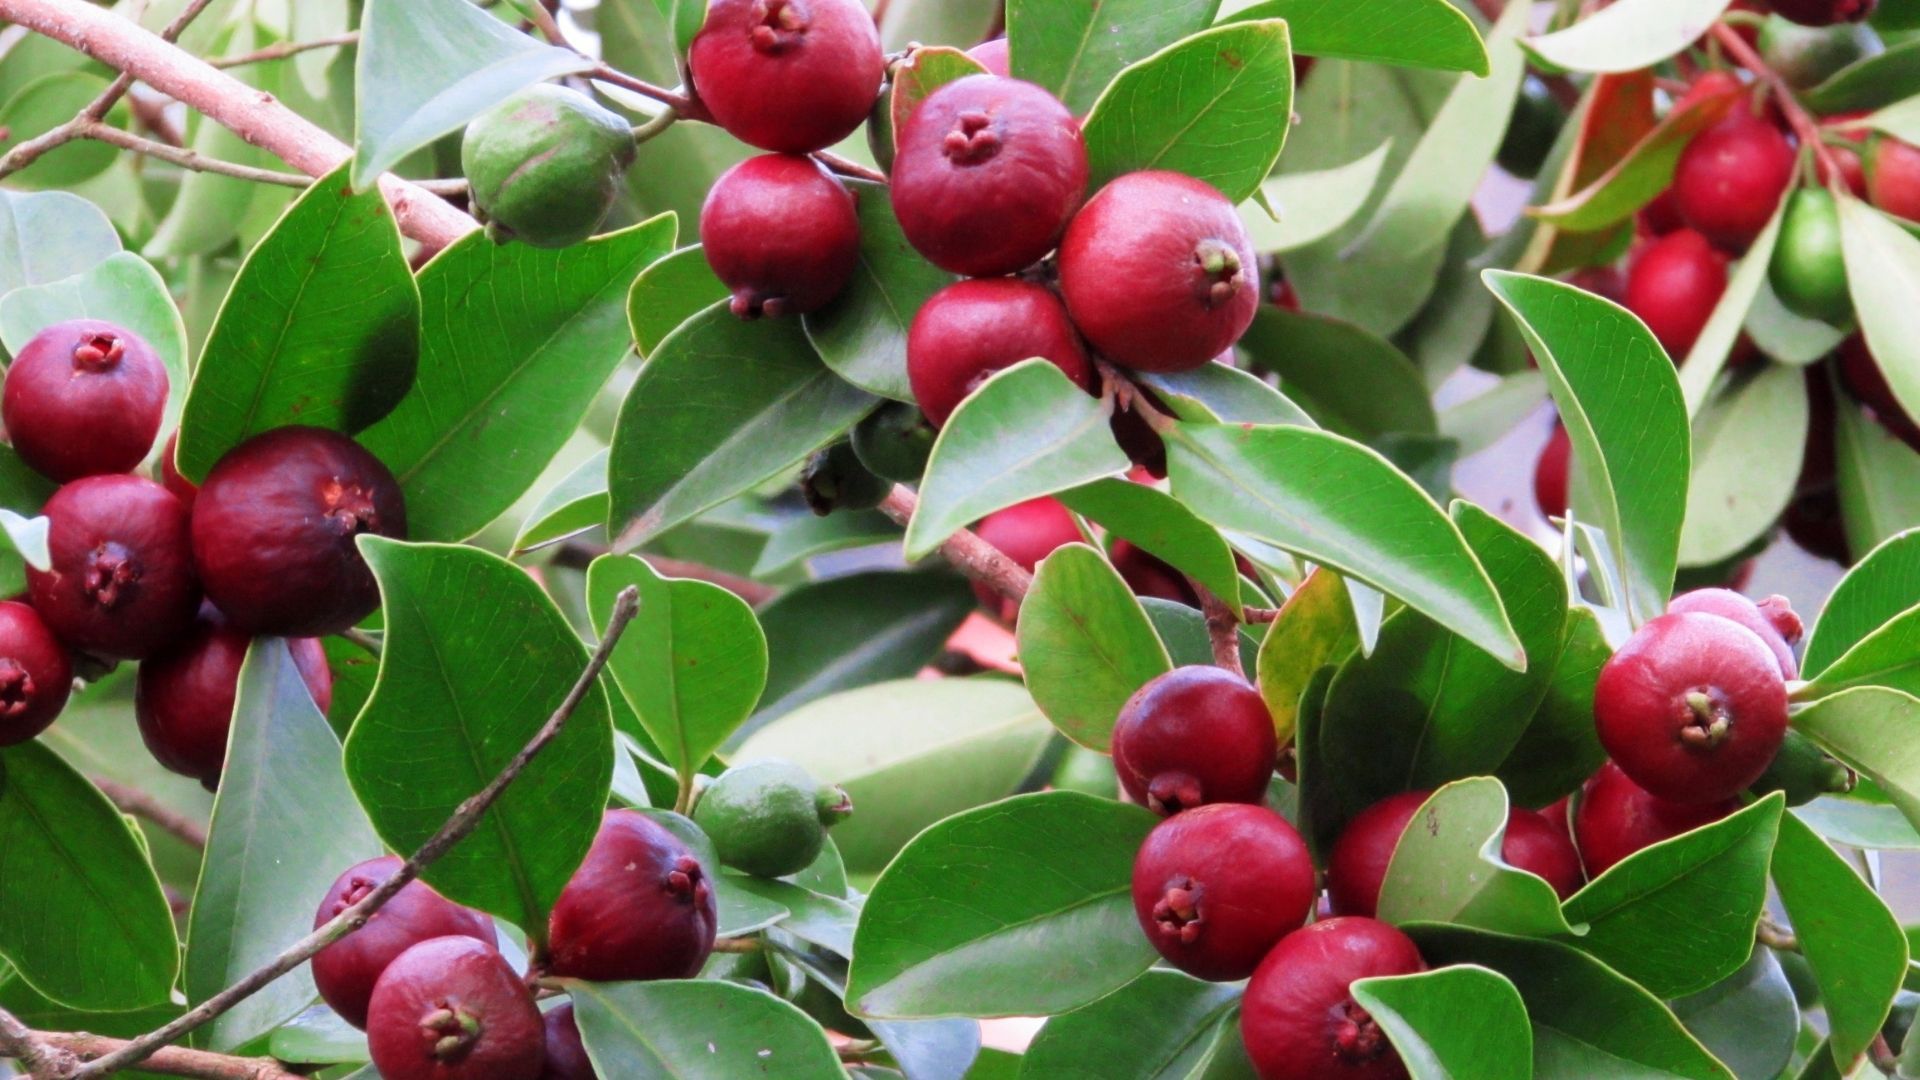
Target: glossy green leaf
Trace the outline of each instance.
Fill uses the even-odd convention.
[[[1061,492],[1057,496],[1067,507],[1102,527],[1108,534],[1130,542],[1199,582],[1238,613],[1240,606],[1239,572],[1233,552],[1218,533],[1176,500],[1154,487],[1115,478],[1107,478]]]
[[[1083,124],[1094,189],[1127,172],[1171,169],[1213,184],[1236,204],[1252,195],[1271,171],[1285,141],[1292,106],[1293,73],[1287,21],[1276,19],[1223,25],[1187,37],[1121,72],[1100,96]]]
[[[1920,94],[1920,42],[1896,40],[1885,49],[1861,57],[1799,95],[1808,108],[1823,116],[1852,111],[1878,109]]]
[[[1378,918],[1391,923],[1440,922],[1526,936],[1547,936],[1572,932],[1551,885],[1535,875],[1509,866],[1502,856],[1508,817],[1508,797],[1498,781],[1485,776],[1447,784],[1428,798],[1408,824],[1395,846],[1380,893]]]
[[[634,1080],[715,1080],[752,1075],[828,1078],[842,1074],[838,1058],[824,1031],[796,1007],[762,990],[714,980],[670,980],[634,983],[569,982],[568,990],[587,1052],[599,1075]]]
[[[1920,313],[1910,301],[1915,289],[1920,289],[1920,241],[1893,220],[1856,199],[1844,197],[1839,202],[1843,246],[1850,290],[1863,337],[1894,393],[1909,413],[1920,413]]]
[[[1546,380],[1540,372],[1533,370],[1505,376],[1488,390],[1442,409],[1437,416],[1438,434],[1456,441],[1463,459],[1490,448],[1513,431],[1528,416],[1535,412],[1546,395]]]
[[[1794,496],[1796,478],[1788,467],[1757,469],[1755,465],[1784,447],[1803,446],[1810,421],[1810,410],[1802,371],[1790,365],[1773,364],[1719,397],[1698,418],[1693,437],[1694,455],[1688,489],[1688,503],[1678,551],[1681,566],[1706,566],[1734,557],[1771,529]]]
[[[1626,72],[1655,65],[1692,45],[1729,5],[1730,0],[1625,0],[1589,16],[1563,30],[1527,41],[1528,50],[1551,67],[1580,72]]]
[[[1496,297],[1515,315],[1547,379],[1573,443],[1575,503],[1585,519],[1604,528],[1616,559],[1627,572],[1631,614],[1642,621],[1663,612],[1674,579],[1690,464],[1689,435],[1684,404],[1672,364],[1646,327],[1625,309],[1569,285],[1507,272],[1488,271],[1484,278]]]
[[[1214,664],[1210,632],[1201,611],[1183,602],[1143,596],[1140,602],[1175,667]],[[1257,660],[1259,640],[1243,626],[1239,633],[1240,652],[1243,669],[1250,671]]]
[[[920,256],[908,243],[895,217],[884,185],[857,183],[851,185],[860,221],[860,258],[850,284],[830,306],[803,319],[810,340],[827,366],[849,382],[876,395],[907,402],[914,401],[906,370],[906,337],[914,316],[930,297],[955,279]]]
[[[1753,949],[1753,931],[1766,902],[1766,876],[1785,800],[1777,792],[1716,823],[1641,850],[1609,869],[1563,905],[1567,921],[1586,928],[1573,943],[1658,995],[1669,998],[1699,991],[1739,969]],[[1673,911],[1712,910],[1715,917],[1695,923],[1683,936],[1673,933]]]
[[[707,308],[729,297],[729,291],[713,272],[700,245],[677,250],[646,267],[634,281],[628,300],[629,324],[640,355],[649,357],[655,348],[678,327]]]
[[[904,549],[910,561],[926,557],[958,530],[998,509],[1124,470],[1129,464],[1109,431],[1110,404],[1086,394],[1050,362],[1035,357],[994,374],[966,398],[940,431],[919,491],[919,507],[907,529]]]
[[[422,271],[419,281],[425,319],[420,377],[392,414],[365,432],[361,440],[393,470],[407,498],[409,534],[417,540],[457,540],[473,534],[506,510],[533,484],[562,446],[629,348],[625,300],[637,273],[671,249],[677,224],[665,216],[558,252],[520,244],[498,245],[477,232],[455,243]]]
[[[1896,615],[1869,633],[1816,675],[1809,685],[1796,693],[1796,697],[1811,699],[1833,694],[1852,687],[1875,686],[1920,695],[1920,606]]]
[[[72,193],[57,191],[39,193],[0,191],[0,298],[24,286],[52,283],[78,274],[121,250],[121,242],[109,219],[97,206]]]
[[[609,659],[608,668],[664,759],[687,781],[753,710],[767,679],[767,642],[748,604],[730,591],[708,582],[662,576],[639,557],[608,555],[594,561],[587,574],[587,601],[596,631],[603,634],[619,593],[631,586],[639,588],[639,611]]]
[[[1809,678],[1819,674],[1878,628],[1909,611],[1920,596],[1920,529],[1897,535],[1863,557],[1832,590],[1808,636],[1802,658],[1802,669]]]
[[[796,516],[772,533],[752,569],[751,577],[773,578],[793,570],[805,570],[812,560],[841,551],[878,545],[898,544],[902,531],[892,520],[878,510],[836,512],[822,518],[810,513]]]
[[[856,1014],[887,1017],[1050,1015],[1096,1001],[1145,972],[1156,955],[1134,920],[1129,882],[1134,853],[1156,820],[1145,809],[1078,793],[1063,791],[1021,796],[952,817],[918,836],[877,881],[861,915],[848,987],[848,1005]]]
[[[1256,369],[1277,374],[1288,397],[1308,410],[1324,428],[1358,440],[1371,440],[1390,432],[1432,433],[1436,431],[1435,413],[1420,370],[1395,345],[1353,324],[1321,316],[1292,312],[1274,305],[1263,305],[1241,345]]]
[[[1668,1003],[1676,1016],[1705,1047],[1740,1077],[1778,1077],[1791,1059],[1801,1016],[1792,989],[1773,950],[1758,947],[1746,965],[1734,975],[1701,992]]]
[[[0,750],[0,954],[33,989],[55,1001],[75,1008],[103,1011],[134,1009],[166,1002],[180,963],[172,916],[141,841],[131,825],[98,790],[43,743],[32,741]]]
[[[1113,724],[1126,700],[1145,683],[1170,669],[1171,663],[1145,612],[1117,571],[1093,548],[1075,542],[1057,549],[1039,563],[1032,587],[1020,606],[1016,637],[1026,685],[1040,709],[1061,732],[1087,748],[1104,752],[1110,747]]]
[[[1253,204],[1242,204],[1240,215],[1258,252],[1285,252],[1323,240],[1353,220],[1368,203],[1385,165],[1392,144],[1390,139],[1367,154],[1346,165],[1323,170],[1282,175],[1266,180],[1259,190],[1265,204],[1278,212],[1278,221]]]
[[[1315,674],[1325,667],[1337,666],[1359,648],[1360,640],[1351,602],[1341,579],[1332,571],[1316,568],[1288,597],[1262,639],[1255,670],[1257,686],[1272,716],[1282,746],[1294,738],[1303,693]]]
[[[1232,15],[1234,19],[1285,19],[1292,29],[1295,50],[1303,55],[1465,72],[1485,76],[1490,71],[1487,50],[1467,13],[1443,0],[1378,0],[1363,9],[1335,0],[1264,0]]]
[[[368,535],[359,544],[380,585],[386,622],[378,680],[345,745],[348,778],[382,839],[392,850],[411,852],[437,831],[458,806],[489,783],[537,733],[567,695],[586,663],[586,650],[539,586],[518,567],[477,549],[433,544],[412,545]],[[600,824],[612,770],[611,728],[603,691],[594,685],[559,733],[485,814],[478,829],[425,871],[423,878],[449,898],[507,919],[539,942],[544,940],[548,910],[584,855]]]
[[[607,451],[603,450],[591,455],[543,495],[528,516],[514,540],[512,553],[518,555],[550,545],[603,526],[607,518]]]
[[[1851,327],[1844,330],[1821,321],[1804,318],[1787,309],[1761,273],[1762,281],[1745,316],[1744,329],[1763,354],[1781,362],[1804,366],[1810,365],[1832,353],[1850,333]],[[1741,275],[1737,269],[1735,280]]]
[[[707,5],[699,0],[654,0],[655,5],[672,29],[675,48],[683,54],[687,51],[705,20]]]
[[[1868,802],[1849,797],[1826,796],[1790,811],[1821,837],[1838,844],[1885,851],[1893,850],[1908,851],[1920,850],[1920,832],[1905,818],[1897,807],[1880,802]]]
[[[1350,992],[1385,1031],[1414,1080],[1453,1080],[1456,1076],[1490,1080],[1532,1080],[1533,1037],[1523,1003],[1513,984],[1495,971],[1472,965],[1458,965],[1416,974],[1356,980]]]
[[[622,406],[609,457],[611,511],[608,529],[631,545],[656,537],[772,477],[836,438],[872,408],[874,398],[845,382],[823,365],[794,320],[739,321],[722,305],[715,305],[681,326],[656,348]]]
[[[1577,789],[1607,758],[1594,730],[1592,707],[1598,673],[1612,653],[1591,607],[1577,606],[1569,611],[1563,646],[1544,697],[1518,741],[1495,772],[1516,803],[1530,807],[1542,807]]]
[[[1920,525],[1920,454],[1858,408],[1837,409],[1836,440],[1836,466],[1838,493],[1849,547],[1853,552],[1869,551],[1900,533]]]
[[[1165,374],[1141,374],[1139,381],[1168,403],[1173,415],[1180,419],[1201,422],[1244,423],[1318,427],[1313,419],[1296,403],[1255,375],[1223,364],[1209,363],[1185,372]]]
[[[591,69],[596,61],[570,50],[542,44],[463,0],[368,0],[362,19],[355,83],[380,92],[357,95],[354,186],[363,189],[413,151],[454,130],[529,84]]]
[[[371,825],[356,802],[341,763],[341,745],[315,704],[283,640],[258,637],[240,671],[228,751],[188,928],[184,981],[189,1000],[198,1004],[269,961],[312,929],[313,908],[344,869],[384,853]],[[205,1031],[208,1049],[232,1052],[306,1009],[317,995],[310,971],[304,964],[215,1019]]]
[[[1920,828],[1920,700],[1899,691],[1874,687],[1858,687],[1820,700],[1793,717],[1795,727],[1818,742],[1822,748],[1873,781],[1916,828]]]
[[[1091,1005],[1054,1017],[1042,1028],[1027,1050],[1020,1074],[1024,1077],[1057,1080],[1198,1080],[1219,1075],[1214,1070],[1241,1053],[1236,1016],[1241,993],[1232,986],[1202,981],[1173,970],[1153,970]]]
[[[1840,1070],[1850,1070],[1879,1033],[1907,971],[1908,943],[1900,924],[1874,889],[1836,852],[1790,813],[1782,822],[1771,873],[1801,950],[1821,989],[1820,995],[1830,1026],[1830,1050]]]
[[[309,187],[247,259],[226,298],[196,369],[183,417],[177,461],[183,475],[198,482],[225,452],[257,433],[294,423],[356,433],[388,414],[412,386],[422,342],[421,298],[408,268],[391,210],[377,191],[349,192],[344,167]]]
[[[1221,0],[1111,0],[1095,5],[1076,0],[1012,0],[1006,6],[1005,20],[1014,76],[1046,87],[1077,115],[1085,115],[1121,70],[1208,26]]]
[[[733,887],[778,904],[790,913],[779,925],[780,930],[844,956],[850,953],[859,910],[856,904],[840,898],[826,895],[792,882],[741,875],[726,875]]]

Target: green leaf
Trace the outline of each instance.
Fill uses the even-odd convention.
[[[0,129],[8,130],[8,141],[15,145],[36,138],[69,121],[94,102],[109,84],[106,77],[95,72],[74,70],[47,74],[25,85],[0,107]],[[48,188],[71,187],[93,178],[109,169],[119,157],[113,145],[88,139],[77,139],[58,145],[10,176],[10,181],[21,187]],[[106,118],[108,127],[128,128],[128,107],[120,102]]]
[[[0,954],[35,991],[61,1004],[84,1010],[119,1011],[165,1003],[180,963],[172,916],[145,849],[132,826],[96,788],[40,741],[0,749]]]
[[[730,297],[729,290],[712,271],[700,245],[677,250],[646,267],[634,281],[628,300],[629,323],[639,354],[645,358],[678,327],[707,308]]]
[[[1197,609],[1182,602],[1142,596],[1140,602],[1175,667],[1182,666],[1207,665],[1214,663],[1210,634],[1203,614]],[[1251,670],[1258,657],[1258,640],[1243,627],[1238,635],[1243,668]]]
[[[1110,402],[1090,397],[1052,363],[1035,357],[993,374],[963,401],[939,433],[919,493],[919,507],[907,529],[904,550],[909,561],[924,558],[960,529],[993,511],[1127,469],[1129,461],[1116,445],[1109,430]]]
[[[860,259],[850,284],[830,306],[803,319],[810,341],[828,367],[852,384],[877,395],[909,403],[915,400],[906,375],[906,335],[917,311],[938,291],[955,279],[920,256],[907,241],[895,217],[884,185],[856,183],[850,185],[860,221]]]
[[[1005,6],[1013,76],[1040,84],[1058,97],[1075,115],[1085,115],[1113,79],[1126,67],[1209,25],[1221,0],[1106,0],[1098,5],[1075,0],[1013,0]]]
[[[655,349],[622,406],[609,457],[611,511],[608,530],[633,545],[654,538],[778,474],[841,434],[873,407],[874,398],[845,382],[823,365],[795,320],[739,321],[722,304],[711,307],[677,329]]]
[[[701,0],[654,0],[654,4],[672,29],[675,47],[679,53],[685,54],[705,21],[707,5]]]
[[[411,853],[514,758],[567,696],[586,663],[586,650],[539,586],[519,568],[479,549],[433,544],[413,545],[369,535],[359,545],[380,586],[386,623],[378,680],[345,745],[347,773],[361,804],[390,849]],[[544,941],[549,908],[580,862],[599,827],[610,784],[613,748],[606,700],[598,684],[590,688],[560,732],[484,815],[479,829],[426,869],[422,877],[447,897],[507,919],[538,943]]]
[[[1833,694],[1852,687],[1875,686],[1920,695],[1920,605],[1894,616],[1865,636],[1819,673],[1809,685],[1796,692],[1796,697],[1809,700]]]
[[[1910,301],[1920,287],[1920,241],[1891,219],[1850,196],[1839,199],[1843,247],[1851,294],[1864,339],[1895,395],[1910,414],[1920,414],[1920,313]]]
[[[294,423],[354,433],[387,415],[412,386],[423,337],[421,298],[407,265],[391,210],[378,191],[349,192],[345,166],[309,187],[247,258],[227,295],[197,367],[183,417],[176,463],[185,477],[199,482],[225,452],[257,433]]]
[[[1527,41],[1527,48],[1549,67],[1578,72],[1619,73],[1649,67],[1677,54],[1695,42],[1725,11],[1731,0],[1621,0],[1617,4],[1585,18],[1563,30]]]
[[[1511,982],[1494,971],[1474,965],[1459,965],[1417,974],[1356,980],[1350,989],[1355,1001],[1363,1006],[1388,1035],[1413,1080],[1445,1080],[1470,1076],[1480,1080],[1532,1080],[1533,1035],[1519,994]]]
[[[1584,518],[1604,528],[1616,558],[1627,573],[1630,611],[1640,621],[1663,612],[1675,575],[1689,469],[1689,434],[1684,404],[1671,361],[1639,320],[1623,308],[1563,283],[1499,271],[1487,271],[1484,278],[1496,297],[1514,314],[1544,372],[1573,442],[1575,501]]]
[[[753,710],[767,679],[767,642],[749,605],[733,593],[709,582],[664,577],[639,557],[607,555],[595,560],[587,573],[587,602],[596,632],[603,634],[619,593],[631,585],[639,588],[639,611],[609,659],[608,668],[664,759],[687,782]]]
[[[109,219],[98,207],[80,196],[60,191],[34,193],[0,190],[0,298],[24,286],[50,283],[77,275],[121,250],[121,242]]]
[[[1153,970],[1100,1000],[1049,1020],[1028,1048],[1021,1070],[1022,1076],[1055,1080],[1202,1080],[1216,1066],[1242,1053],[1236,1020],[1240,993],[1235,987],[1202,981],[1173,970]]]
[[[1671,1002],[1669,1007],[1695,1037],[1739,1077],[1779,1077],[1791,1058],[1801,1017],[1792,989],[1772,949],[1758,948],[1740,972],[1703,991]]]
[[[1873,781],[1916,828],[1920,828],[1920,700],[1899,691],[1874,687],[1859,687],[1828,696],[1793,716],[1794,726],[1818,742],[1822,748]]]
[[[1027,687],[1042,711],[1062,733],[1087,748],[1104,752],[1110,747],[1113,724],[1126,700],[1149,680],[1171,669],[1171,662],[1140,604],[1117,572],[1094,548],[1075,542],[1057,549],[1039,563],[1032,587],[1020,606],[1016,637]]]
[[[1804,445],[1811,416],[1802,371],[1790,365],[1770,364],[1714,400],[1697,420],[1686,516],[1680,539],[1679,563],[1686,566],[1708,566],[1734,557],[1773,527],[1794,496],[1796,476],[1791,468],[1756,469],[1754,463],[1776,454],[1780,448]]]
[[[1390,432],[1435,433],[1437,420],[1421,371],[1393,344],[1356,325],[1321,316],[1292,312],[1273,305],[1263,305],[1241,344],[1255,368],[1277,374],[1290,399],[1304,406],[1323,427],[1357,440],[1371,440]]]
[[[1156,820],[1143,808],[1073,792],[1059,791],[1017,797],[944,820],[917,837],[878,880],[862,911],[848,984],[848,1006],[859,1016],[894,1017],[1050,1015],[1088,1004],[1127,984],[1150,966],[1156,954],[1136,925],[1129,888],[1134,853]]]
[[[1739,96],[1732,93],[1699,97],[1674,110],[1598,177],[1579,190],[1528,212],[1534,217],[1569,232],[1594,232],[1622,223],[1671,185],[1679,157],[1695,136],[1725,117]]]
[[[1188,421],[1285,425],[1308,427],[1318,426],[1300,406],[1253,374],[1220,363],[1207,363],[1184,373],[1139,374],[1138,381],[1165,400],[1176,417]]]
[[[607,450],[601,450],[591,455],[543,495],[526,518],[513,542],[512,554],[520,555],[602,527],[607,520]]]
[[[1589,1080],[1598,1077],[1687,1078],[1691,1080],[1733,1080],[1733,1074],[1711,1056],[1656,997],[1585,953],[1558,942],[1505,936],[1462,928],[1422,926],[1411,931],[1428,964],[1437,968],[1455,964],[1479,964],[1503,974],[1519,992],[1533,1026],[1533,1075],[1539,1080]]]
[[[931,680],[902,680],[858,688],[816,700],[767,726],[741,744],[735,759],[782,758],[800,765],[822,782],[841,785],[850,794],[858,812],[834,829],[833,838],[851,872],[876,873],[920,831],[946,817],[1006,797],[1029,774],[1053,732],[1021,685],[994,677]]]
[[[1286,252],[1323,240],[1351,222],[1368,203],[1384,168],[1393,142],[1389,139],[1361,158],[1336,168],[1272,177],[1259,190],[1264,202],[1278,213],[1278,221],[1256,206],[1242,204],[1240,214],[1258,252]],[[1451,5],[1437,5],[1453,13]]]
[[[672,249],[675,219],[665,216],[558,252],[520,244],[497,245],[478,232],[453,244],[422,271],[419,280],[425,324],[419,379],[389,416],[365,432],[362,442],[392,468],[406,495],[410,536],[422,540],[457,540],[475,533],[514,504],[560,450],[630,346],[624,302],[638,272]]]
[[[363,189],[413,151],[458,128],[527,85],[592,69],[596,61],[575,52],[537,42],[465,0],[366,0],[354,85],[379,91],[357,95],[353,187]]]
[[[1351,601],[1341,579],[1333,571],[1315,568],[1289,596],[1262,639],[1255,669],[1257,686],[1273,718],[1281,746],[1294,739],[1302,697],[1309,683],[1322,668],[1337,666],[1360,647],[1360,639]]]
[[[583,1042],[598,1074],[628,1080],[720,1080],[748,1075],[822,1077],[842,1075],[839,1060],[823,1029],[796,1007],[764,991],[732,983],[709,980],[674,980],[636,983],[568,982]]]
[[[1601,875],[1563,905],[1567,920],[1586,929],[1573,943],[1661,997],[1672,998],[1701,990],[1738,970],[1752,951],[1754,929],[1765,905],[1767,872],[1785,799],[1776,792],[1720,821],[1636,852]],[[1673,913],[1677,911],[1713,911],[1713,918],[1695,921],[1683,935],[1674,933]]]
[[[1884,51],[1865,56],[1842,68],[1818,85],[1800,93],[1800,100],[1818,115],[1827,116],[1837,113],[1881,108],[1920,94],[1920,41],[1892,41]]]
[[[1767,274],[1780,234],[1785,208],[1792,192],[1784,192],[1774,212],[1734,272],[1707,323],[1686,358],[1678,358],[1682,392],[1689,416],[1698,419],[1728,362],[1762,291],[1772,296]],[[1778,472],[1795,471],[1783,466]]]
[[[1897,534],[1920,525],[1920,454],[1859,408],[1841,408],[1836,427],[1836,467],[1839,498],[1849,547],[1855,552],[1871,550]]]
[[[1293,72],[1287,22],[1276,19],[1220,25],[1186,38],[1120,72],[1100,96],[1083,124],[1091,172],[1090,187],[1095,189],[1128,172],[1162,169],[1185,173],[1214,185],[1236,204],[1256,193],[1278,159],[1287,134],[1293,98]]]
[[[371,825],[356,803],[342,766],[340,743],[315,704],[282,639],[257,638],[239,674],[230,740],[188,928],[184,981],[189,1001],[200,1003],[265,964],[312,929],[313,908],[341,871],[384,852]],[[309,968],[304,964],[215,1019],[206,1030],[207,1048],[230,1053],[305,1010],[317,995]]]
[[[1802,658],[1803,671],[1810,677],[1816,676],[1883,625],[1909,610],[1920,593],[1920,529],[1898,534],[1863,557],[1833,589],[1807,639]]]
[[[1599,671],[1612,654],[1592,608],[1577,605],[1569,611],[1562,649],[1543,699],[1517,743],[1495,772],[1516,802],[1527,807],[1542,807],[1578,788],[1607,758],[1594,730],[1592,706]]]
[[[790,914],[778,924],[781,931],[844,956],[850,954],[858,913],[858,905],[847,900],[827,895],[787,881],[728,874],[726,878],[732,887],[759,897],[785,908]]]
[[[1156,488],[1115,478],[1107,478],[1061,492],[1057,496],[1068,508],[1100,525],[1108,534],[1130,542],[1198,581],[1238,614],[1240,607],[1240,576],[1233,552],[1219,534],[1175,499]]]
[[[1857,875],[1850,864],[1790,813],[1782,822],[1772,875],[1803,955],[1814,974],[1830,1026],[1830,1047],[1835,1063],[1844,1073],[1853,1067],[1879,1033],[1907,971],[1908,943],[1900,924],[1874,889]]]
[[[1394,849],[1380,893],[1378,918],[1391,923],[1440,922],[1526,936],[1547,936],[1572,933],[1551,885],[1535,875],[1509,866],[1501,857],[1508,819],[1508,797],[1498,781],[1486,776],[1447,784],[1429,797],[1405,828]]]
[[[1194,512],[1221,528],[1245,533],[1374,586],[1436,620],[1515,670],[1523,670],[1527,659],[1491,582],[1458,530],[1429,496],[1377,453],[1337,435],[1301,428],[1181,423],[1167,435],[1172,489]]]
[[[1443,0],[1376,0],[1363,10],[1340,0],[1265,0],[1232,15],[1233,19],[1285,19],[1291,27],[1295,51],[1310,56],[1469,72],[1481,76],[1489,74],[1488,51],[1472,21],[1464,11]]]
[[[1763,273],[1757,273],[1761,280],[1745,318],[1744,329],[1763,354],[1777,361],[1803,366],[1811,365],[1833,352],[1849,335],[1851,328],[1843,330],[1821,321],[1804,318],[1785,308]],[[1742,263],[1729,286],[1741,280]],[[1683,387],[1690,387],[1690,382],[1683,382]]]
[[[1920,834],[1895,806],[1848,797],[1826,796],[1794,809],[1790,812],[1822,837],[1837,844],[1886,851],[1890,850],[1909,851],[1920,850]]]

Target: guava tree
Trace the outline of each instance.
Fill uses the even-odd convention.
[[[453,1080],[708,1077],[1100,1080],[1920,1076],[1908,940],[1883,865],[1920,841],[1920,17],[1915,0],[711,0],[0,0],[0,685],[0,1057],[34,1080],[127,1076]]]

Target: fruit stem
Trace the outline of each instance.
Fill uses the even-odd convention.
[[[1782,77],[1774,71],[1745,39],[1724,19],[1713,26],[1712,40],[1738,63],[1766,84],[1775,95],[1783,114],[1803,145],[1810,146],[1826,183],[1837,191],[1845,182],[1837,161],[1820,136],[1818,126]]]

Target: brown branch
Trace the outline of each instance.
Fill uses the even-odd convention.
[[[883,184],[890,182],[887,174],[838,155],[825,151],[817,151],[812,156],[831,171],[842,176]]]
[[[249,1058],[176,1047],[164,1047],[140,1062],[141,1071],[150,1073],[207,1080],[305,1080],[300,1074],[290,1071],[279,1062],[270,1058]],[[123,1050],[128,1044],[123,1040],[82,1033],[43,1033],[36,1033],[39,1039],[69,1057],[67,1068],[71,1070]]]
[[[328,37],[296,42],[284,42],[247,53],[228,57],[210,58],[208,63],[219,70],[284,59],[313,50],[358,44],[360,32],[354,31]]]
[[[709,117],[704,108],[700,106],[688,95],[668,90],[620,71],[606,64],[602,64],[585,74],[587,78],[610,83],[664,104],[683,118],[705,120]]]
[[[195,849],[204,849],[208,841],[205,827],[190,817],[166,806],[148,792],[101,777],[92,777],[93,784],[106,795],[121,812],[144,819]]]
[[[552,45],[571,49],[554,15],[541,0],[533,0],[525,9],[529,14],[529,20]]]
[[[0,20],[15,22],[107,64],[198,111],[309,176],[326,176],[352,155],[349,147],[267,94],[245,84],[126,19],[83,0],[0,0]],[[443,247],[479,227],[470,217],[420,187],[387,174],[379,182],[402,230],[431,248]]]
[[[1776,950],[1790,952],[1800,952],[1800,946],[1797,937],[1789,928],[1783,927],[1766,916],[1762,916],[1756,927],[1755,937],[1759,943]]]
[[[1845,183],[1837,161],[1821,136],[1819,126],[1796,97],[1793,89],[1732,26],[1720,21],[1713,26],[1713,37],[1733,59],[1769,86],[1785,117],[1803,145],[1810,147],[1824,182],[1832,185]]]
[[[1188,578],[1189,583],[1200,598],[1214,658],[1214,664],[1243,679],[1246,675],[1240,652],[1240,623],[1230,608],[1217,596],[1192,578]]]
[[[1243,607],[1244,622],[1249,625],[1274,623],[1280,617],[1282,608]]]
[[[1022,600],[1032,585],[1032,574],[1000,550],[970,531],[962,529],[942,543],[938,551],[945,559],[969,578],[984,584],[1006,598],[1016,601]],[[904,485],[896,485],[877,509],[899,525],[908,525],[917,507],[917,495]]]
[[[161,160],[188,170],[227,176],[257,183],[304,189],[312,184],[312,178],[299,174],[263,169],[206,157],[197,151],[142,137],[104,123],[90,122],[77,127],[77,137],[94,140]]]
[[[166,115],[167,101],[149,93],[142,93],[137,89],[129,94],[129,102],[136,122],[150,132],[154,138],[171,146],[177,147],[184,145],[184,136],[179,127]]]
[[[597,680],[615,646],[638,610],[638,589],[631,586],[619,593],[604,635],[573,687],[538,732],[481,791],[462,802],[443,826],[374,891],[279,954],[274,959],[167,1024],[133,1040],[72,1072],[72,1080],[102,1076],[143,1062],[160,1049],[220,1015],[306,961],[333,942],[360,927],[426,867],[447,853],[477,828],[485,814],[528,765],[558,734]]]
[[[12,1058],[27,1068],[30,1076],[37,1080],[60,1077],[71,1071],[75,1064],[72,1057],[18,1020],[12,1013],[0,1007],[0,1058]]]

